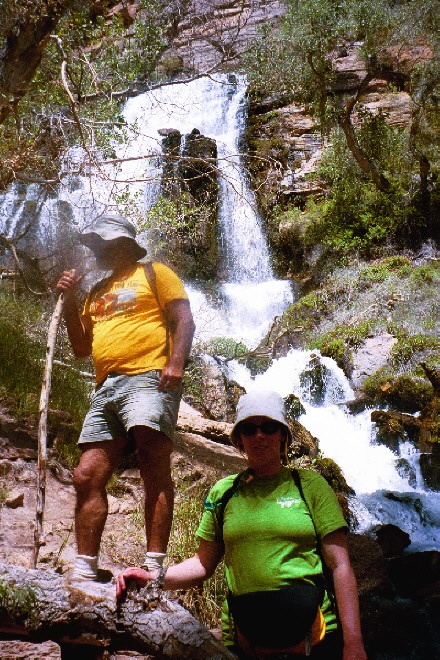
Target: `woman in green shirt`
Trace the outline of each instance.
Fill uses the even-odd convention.
[[[366,656],[361,635],[358,598],[355,578],[349,559],[346,541],[347,526],[334,493],[322,476],[308,470],[292,471],[283,464],[292,438],[285,416],[283,398],[275,392],[254,392],[242,396],[237,407],[237,417],[231,432],[231,442],[246,455],[249,467],[243,474],[230,476],[217,482],[208,495],[198,530],[199,546],[194,556],[168,569],[163,579],[163,588],[169,590],[183,589],[200,584],[211,576],[221,559],[225,558],[226,576],[230,593],[223,619],[223,639],[242,658],[263,658],[277,655],[298,656],[305,655],[324,660],[365,660]],[[127,580],[134,579],[140,587],[157,577],[156,573],[137,568],[128,568],[117,577],[117,598],[125,592]],[[335,599],[325,586],[323,561],[331,572]]]

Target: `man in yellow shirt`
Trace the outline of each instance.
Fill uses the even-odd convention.
[[[173,488],[170,465],[172,442],[181,395],[184,366],[189,354],[195,327],[188,299],[182,283],[172,270],[162,264],[140,263],[146,252],[137,242],[135,227],[128,219],[115,214],[105,214],[97,219],[91,228],[81,234],[80,241],[92,250],[99,268],[112,272],[89,292],[81,314],[74,291],[82,278],[73,271],[64,271],[56,287],[64,296],[64,317],[72,348],[77,357],[93,356],[97,383],[79,440],[83,454],[73,476],[76,493],[75,523],[77,551],[72,579],[96,579],[99,548],[108,510],[106,486],[130,438],[136,444],[141,475],[145,489],[145,519],[147,546],[145,565],[152,570],[161,566],[166,553],[173,513]]]

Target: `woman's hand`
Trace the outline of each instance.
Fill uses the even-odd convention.
[[[147,571],[141,568],[135,567],[128,568],[118,575],[116,583],[116,596],[118,600],[123,596],[127,588],[127,581],[131,579],[135,581],[138,587],[144,587],[147,583],[155,578],[157,571]]]

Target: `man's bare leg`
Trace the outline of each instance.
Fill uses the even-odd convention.
[[[148,552],[166,553],[172,523],[174,500],[174,490],[171,475],[170,457],[173,448],[171,440],[164,434],[148,427],[138,426],[131,429],[137,445],[140,471],[144,483],[145,493],[145,523]]]
[[[89,443],[83,453],[79,463],[74,472],[73,479],[76,492],[75,527],[78,554],[90,557],[97,557],[99,551],[102,535],[107,517],[108,509],[106,486],[112,474],[120,459],[126,443],[126,437],[115,440],[98,443]]]

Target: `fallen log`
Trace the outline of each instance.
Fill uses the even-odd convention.
[[[124,602],[116,603],[114,583],[67,583],[66,578],[51,570],[38,570],[4,564],[0,564],[0,631],[26,634],[53,641],[69,639],[70,644],[76,639],[83,644],[88,643],[101,644],[113,650],[127,648],[145,652],[159,658],[190,658],[196,660],[233,659],[234,657],[204,626],[179,604],[164,597],[162,593],[147,587],[139,589],[132,585]],[[26,598],[19,595],[24,589]],[[17,606],[21,599],[25,605]]]

